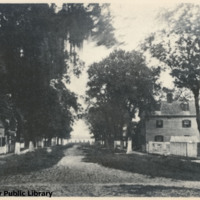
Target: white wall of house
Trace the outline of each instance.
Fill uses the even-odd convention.
[[[158,135],[162,135],[164,139],[164,142],[169,142],[172,135],[173,136],[199,136],[199,131],[198,133],[196,118],[194,117],[153,117],[148,120],[146,120],[145,127],[146,135],[145,133],[146,141],[146,142],[153,141],[155,141],[155,136]],[[191,127],[186,128],[182,127],[182,120],[191,120]],[[156,125],[156,120],[163,120],[163,127],[161,128],[157,128]]]
[[[179,143],[172,142],[170,146],[171,148],[170,147],[170,152],[172,155],[176,155],[190,157],[197,157],[197,145],[196,143],[192,143],[178,142]]]
[[[146,148],[148,153],[157,154],[165,155],[169,155],[170,153],[170,142],[155,142],[152,141],[148,142],[148,143]]]
[[[0,137],[3,137],[5,134],[5,129],[1,127],[0,128]]]

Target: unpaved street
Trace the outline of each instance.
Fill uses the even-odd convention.
[[[48,191],[52,191],[54,197],[57,196],[200,196],[200,182],[182,181],[176,181],[165,178],[152,178],[147,176],[104,167],[97,164],[83,162],[84,155],[83,151],[78,148],[78,145],[74,145],[72,148],[66,149],[64,153],[65,155],[57,164],[50,168],[22,175],[16,175],[8,176],[1,180],[0,179],[1,190],[25,190]]]

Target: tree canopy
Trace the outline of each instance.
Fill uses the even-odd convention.
[[[3,91],[3,94],[11,94],[11,98],[14,106],[25,119],[21,120],[18,118],[18,127],[26,127],[26,132],[25,137],[29,140],[33,140],[44,136],[51,137],[56,134],[68,137],[72,129],[72,125],[74,118],[72,110],[78,111],[77,96],[66,88],[66,83],[70,82],[69,70],[70,66],[74,65],[74,73],[79,75],[81,63],[76,52],[76,48],[80,48],[84,40],[90,37],[96,40],[98,45],[105,45],[108,47],[114,44],[116,41],[113,34],[113,29],[110,23],[111,19],[109,12],[109,5],[89,4],[85,6],[84,4],[63,4],[62,9],[56,12],[56,5],[40,4],[0,4],[0,55],[2,64],[0,73]],[[102,12],[104,8],[108,12]]]
[[[129,135],[131,131],[129,129],[133,120],[136,116],[136,112],[139,112],[139,116],[143,111],[150,112],[155,102],[153,95],[159,87],[156,83],[160,72],[159,68],[148,68],[141,53],[134,51],[130,52],[126,52],[122,50],[116,50],[110,54],[107,58],[103,59],[101,62],[92,64],[88,71],[89,79],[88,84],[88,92],[87,90],[89,109],[88,116],[88,120],[91,126],[91,131],[94,135],[96,139],[102,138],[108,143],[112,143],[114,139],[122,139],[122,130],[126,125]]]
[[[200,130],[200,124],[199,101],[200,79],[200,15],[200,6],[195,4],[179,4],[175,9],[168,11],[164,12],[160,17],[160,19],[165,21],[167,25],[165,29],[164,29],[159,32],[154,33],[149,37],[145,40],[143,48],[151,53],[151,55],[167,65],[171,70],[171,74],[175,79],[174,83],[177,87],[182,88],[186,88],[193,92],[196,108],[198,129]]]

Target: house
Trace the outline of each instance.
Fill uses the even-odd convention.
[[[173,99],[172,94],[167,94],[167,101],[161,101],[157,108],[148,118],[144,118],[143,120],[142,131],[141,131],[143,147],[146,151],[148,151],[149,145],[153,142],[160,142],[164,142],[169,143],[171,139],[172,136],[183,137],[194,137],[199,138],[199,132],[197,127],[196,116],[195,106],[194,101],[185,102],[179,101],[173,101]],[[159,144],[158,147],[159,149]]]
[[[5,128],[6,127],[5,123],[3,123],[0,119],[0,154],[4,154],[12,152],[14,152],[15,140],[16,136],[16,132]]]
[[[5,135],[5,128],[2,121],[0,119],[0,154],[5,153],[7,152],[6,145],[6,141],[7,139]]]

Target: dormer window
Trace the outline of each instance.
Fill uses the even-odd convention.
[[[191,120],[183,120],[182,123],[182,127],[185,128],[190,128],[191,126]]]
[[[160,111],[161,105],[162,104],[158,103],[155,105],[155,111]]]
[[[182,103],[180,104],[182,111],[189,111],[189,103],[187,102]]]
[[[156,120],[156,128],[163,128],[163,120]]]
[[[168,93],[167,96],[167,101],[168,103],[172,103],[173,101],[173,94],[172,93]]]

